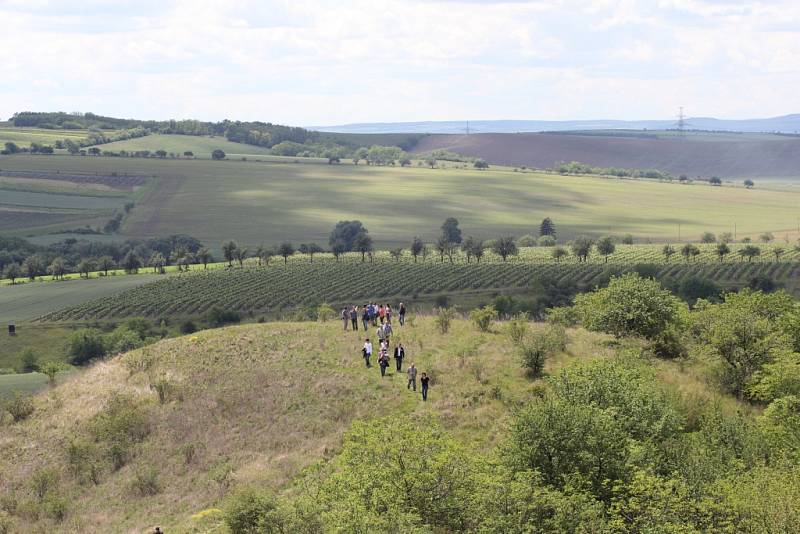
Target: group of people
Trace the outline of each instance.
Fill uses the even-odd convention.
[[[363,330],[366,332],[371,324],[375,328],[380,322],[380,325],[391,325],[395,312],[389,304],[383,305],[375,303],[368,303],[359,308],[358,306],[344,307],[341,312],[341,317],[343,324],[343,328],[346,332],[349,326],[354,331],[359,331],[359,316],[361,320]],[[405,324],[406,306],[401,302],[397,309],[397,315],[400,327]]]
[[[377,361],[382,377],[386,376],[386,371],[390,364],[390,352],[394,358],[397,373],[403,372],[403,361],[406,355],[404,345],[400,342],[390,351],[390,344],[393,331],[392,321],[394,314],[393,308],[389,304],[381,305],[373,303],[368,303],[361,307],[355,306],[343,308],[341,314],[344,330],[348,330],[349,325],[353,331],[358,331],[358,319],[361,318],[363,331],[368,331],[371,326],[376,328],[376,337],[378,341],[378,356]],[[416,392],[418,371],[413,362],[406,370],[407,388]],[[362,350],[362,354],[367,368],[371,367],[371,359],[375,350],[370,338],[366,338]],[[427,401],[429,382],[430,378],[423,372],[419,378],[423,401]],[[398,325],[403,326],[405,322],[406,308],[402,301],[397,308]]]

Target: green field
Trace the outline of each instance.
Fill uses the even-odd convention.
[[[230,158],[267,156],[271,154],[270,148],[232,142],[221,136],[212,137],[206,136],[152,134],[144,137],[104,144],[99,146],[103,151],[119,152],[124,150],[128,152],[164,150],[169,153],[173,153],[182,158],[185,151],[191,151],[196,158],[211,159],[211,153],[216,149],[222,149]]]
[[[21,393],[34,394],[44,389],[48,386],[48,380],[47,376],[41,373],[26,373],[24,374],[0,375],[0,401],[18,392]],[[71,373],[67,371],[58,373],[56,380],[57,384],[62,383]]]
[[[315,241],[325,245],[331,228],[340,219],[359,219],[367,226],[377,245],[385,247],[407,244],[415,234],[433,242],[444,218],[457,216],[465,233],[489,239],[502,234],[520,235],[534,232],[543,216],[554,218],[561,238],[565,240],[577,234],[629,233],[656,241],[678,241],[679,230],[682,239],[698,239],[702,231],[720,232],[737,230],[739,237],[771,230],[779,235],[796,231],[800,193],[728,186],[714,187],[697,183],[691,185],[501,170],[438,169],[283,163],[87,157],[47,157],[21,156],[0,158],[0,168],[97,173],[127,173],[158,177],[123,224],[123,237],[144,237],[186,232],[213,247],[231,237],[246,245],[275,244],[287,239],[296,243]]]
[[[79,142],[86,138],[88,132],[84,130],[66,130],[31,128],[21,128],[10,126],[0,126],[0,146],[7,142],[12,142],[21,147],[27,147],[32,143],[36,143],[49,145],[58,140],[70,139]]]
[[[105,278],[96,278],[88,280],[67,280],[62,282],[32,283],[0,286],[0,324],[11,322],[21,322],[33,319],[63,307],[79,305],[89,299],[112,295],[153,280],[154,275],[143,274],[135,276],[117,276]]]

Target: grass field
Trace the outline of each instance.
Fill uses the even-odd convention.
[[[23,374],[0,375],[0,402],[18,392],[25,394],[34,394],[44,389],[48,386],[48,380],[47,376],[41,373],[27,373]],[[61,383],[72,373],[68,372],[61,372],[56,378],[56,383]]]
[[[65,347],[66,339],[74,329],[72,326],[45,324],[33,324],[27,323],[17,324],[16,336],[8,336],[6,332],[6,323],[0,325],[3,329],[0,335],[0,369],[18,369],[20,362],[19,358],[24,349],[32,349],[37,355],[40,362],[65,360]]]
[[[112,295],[153,280],[153,275],[142,274],[135,276],[121,276],[83,280],[67,280],[62,282],[18,284],[12,286],[8,285],[0,287],[0,324],[11,322],[21,322],[33,319],[59,308],[78,305],[89,299]]]
[[[740,236],[771,230],[777,234],[796,229],[800,193],[738,187],[712,187],[698,183],[691,185],[494,170],[484,172],[473,170],[381,167],[228,161],[223,162],[121,158],[43,157],[21,156],[0,158],[0,169],[42,169],[50,172],[131,173],[157,177],[155,185],[146,192],[123,227],[122,236],[141,237],[182,233],[193,235],[213,247],[231,237],[246,245],[275,244],[285,240],[326,244],[331,227],[342,219],[361,219],[379,246],[406,245],[415,234],[433,242],[445,217],[457,216],[465,233],[488,239],[506,233],[516,235],[533,233],[542,217],[553,217],[563,240],[577,234],[630,233],[642,239],[677,241],[679,226],[682,237],[696,238],[702,231],[732,231],[735,223]]]
[[[210,159],[212,152],[216,149],[222,149],[229,158],[266,156],[272,154],[269,148],[232,142],[221,136],[214,137],[204,136],[176,135],[152,134],[144,137],[109,143],[99,146],[103,150],[118,152],[124,150],[130,152],[149,150],[151,153],[161,149],[181,157],[185,151],[191,151],[196,158]]]
[[[33,128],[21,128],[10,126],[0,126],[0,146],[7,142],[12,142],[21,147],[27,147],[32,143],[36,143],[50,145],[58,140],[71,139],[78,142],[86,138],[87,134],[86,130],[57,130]]]

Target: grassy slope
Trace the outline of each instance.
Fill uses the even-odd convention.
[[[153,134],[148,136],[105,144],[97,146],[103,150],[118,152],[122,150],[130,152],[148,150],[152,152],[163,150],[182,156],[185,151],[192,151],[195,157],[210,158],[214,149],[221,149],[230,157],[268,155],[272,152],[268,148],[231,142],[222,137]]]
[[[33,319],[58,308],[77,305],[88,299],[111,295],[151,281],[155,275],[147,275],[143,274],[135,276],[119,276],[86,280],[67,280],[62,282],[7,285],[0,287],[0,324],[16,321],[20,322]]]
[[[702,231],[730,231],[736,222],[739,235],[796,228],[799,193],[737,187],[711,187],[700,184],[688,185],[491,170],[487,172],[460,169],[384,168],[347,165],[307,165],[230,161],[223,162],[118,158],[0,157],[1,168],[99,172],[128,172],[159,176],[158,184],[140,201],[122,230],[126,236],[147,236],[186,232],[212,245],[233,237],[248,245],[280,243],[284,238],[296,242],[326,242],[331,227],[339,220],[357,218],[364,222],[379,246],[406,244],[415,233],[433,241],[445,216],[457,216],[465,232],[492,238],[501,233],[520,235],[533,232],[543,216],[553,216],[563,239],[579,233],[629,233],[658,240],[676,240],[680,223],[682,236],[699,236]]]
[[[70,498],[70,509],[62,530],[140,532],[157,523],[170,532],[204,531],[208,526],[190,516],[217,503],[232,487],[253,482],[280,489],[306,465],[335,452],[343,432],[355,418],[435,412],[454,435],[476,449],[488,450],[502,438],[512,406],[531,397],[535,384],[524,377],[514,354],[507,351],[507,337],[499,333],[478,334],[470,322],[457,319],[448,335],[438,334],[431,318],[417,318],[415,324],[398,330],[398,337],[407,347],[408,360],[434,377],[427,406],[417,396],[406,390],[403,377],[391,372],[382,380],[377,369],[364,370],[359,351],[362,335],[340,332],[340,323],[281,323],[227,328],[162,342],[146,350],[156,359],[150,377],[166,376],[178,386],[179,395],[164,405],[157,404],[146,373],[129,374],[122,362],[131,355],[98,364],[36,399],[37,413],[29,421],[4,428],[0,438],[0,493],[16,487],[18,499],[25,499],[31,473],[46,464],[60,472],[60,493]],[[148,399],[153,429],[131,464],[114,473],[104,472],[99,486],[76,484],[67,470],[64,445],[69,436],[83,434],[89,419],[118,391]],[[612,355],[614,350],[601,336],[572,330],[568,352],[549,362],[550,372],[575,358]],[[138,497],[129,487],[136,471],[149,466],[158,466],[160,494],[150,497]],[[703,383],[666,363],[661,373],[667,382],[679,384],[689,395],[708,395]],[[178,449],[188,443],[197,446],[197,458],[188,466]],[[47,530],[48,519],[35,525]]]
[[[0,126],[0,146],[7,142],[13,142],[22,147],[27,147],[34,142],[42,144],[51,144],[57,140],[71,139],[77,142],[84,139],[88,131],[82,130],[57,130],[34,128],[19,128],[11,126]]]

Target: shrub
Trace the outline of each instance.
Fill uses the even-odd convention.
[[[537,238],[529,234],[519,237],[517,241],[518,246],[523,247],[532,247],[537,245]]]
[[[186,334],[191,334],[197,331],[197,327],[195,323],[191,320],[187,320],[182,322],[180,326],[180,330],[181,334],[188,335]]]
[[[556,245],[556,240],[554,236],[548,235],[542,235],[537,240],[537,245],[541,247],[551,247]]]
[[[49,491],[44,497],[41,502],[41,508],[47,516],[58,522],[63,521],[66,516],[68,507],[68,500],[55,491]]]
[[[82,483],[90,481],[94,484],[98,484],[100,480],[101,467],[100,462],[100,453],[96,444],[85,440],[76,439],[69,442],[67,449],[67,460],[71,473],[75,477]]]
[[[678,323],[685,306],[674,296],[662,288],[656,280],[641,279],[637,273],[629,273],[618,277],[612,278],[608,286],[589,294],[579,295],[575,298],[575,309],[583,325],[590,330],[606,332],[617,337],[639,336],[650,340],[654,339],[670,326]]]
[[[105,337],[104,344],[109,353],[117,354],[131,351],[141,347],[143,344],[143,340],[137,332],[129,329],[125,326],[120,326]]]
[[[167,402],[172,394],[175,388],[174,384],[165,376],[161,376],[153,382],[150,386],[152,390],[156,391],[158,399],[160,404],[163,404]]]
[[[275,532],[283,532],[283,522],[277,507],[277,501],[272,494],[264,490],[252,488],[241,489],[229,498],[224,508],[224,521],[232,534],[255,534]]]
[[[547,359],[557,352],[563,351],[566,347],[566,333],[563,327],[559,325],[549,325],[542,330],[534,332],[524,338],[520,344],[518,350],[523,366],[531,377],[536,378],[540,377],[544,368]]]
[[[140,496],[149,496],[156,495],[160,490],[160,486],[158,480],[158,472],[156,468],[151,466],[138,470],[135,474],[131,486],[132,490]]]
[[[22,373],[28,373],[35,372],[39,370],[38,356],[32,349],[29,348],[24,350],[20,356],[20,364],[19,371]]]
[[[65,369],[65,365],[55,361],[49,361],[40,366],[40,372],[44,374],[48,377],[48,382],[51,386],[55,384],[56,377],[59,372]]]
[[[470,312],[470,318],[476,325],[481,332],[488,332],[490,329],[492,321],[497,318],[498,314],[496,309],[491,304],[480,308],[475,309]]]
[[[577,477],[590,487],[593,494],[608,499],[613,482],[626,479],[628,451],[627,442],[629,438],[618,419],[612,414],[595,406],[548,399],[534,402],[523,408],[512,427],[510,444],[506,452],[506,461],[513,469],[537,471],[542,475],[544,482],[558,488],[563,488]]]
[[[507,328],[509,337],[514,344],[517,345],[521,343],[527,333],[528,325],[528,317],[526,313],[522,313],[515,316],[509,323]]]
[[[241,316],[239,312],[235,311],[224,310],[218,307],[214,307],[207,313],[206,318],[207,322],[213,326],[221,326],[225,324],[236,323],[241,322]]]
[[[32,494],[33,493],[41,502],[47,493],[57,488],[59,479],[58,474],[53,468],[41,468],[34,472],[30,481]]]
[[[67,343],[67,353],[72,363],[76,365],[82,365],[94,359],[101,358],[106,355],[106,348],[103,336],[100,330],[90,328],[77,331],[71,334]]]
[[[452,319],[454,315],[452,309],[448,308],[441,308],[441,307],[437,309],[437,314],[435,320],[436,325],[441,334],[446,334],[449,330]]]
[[[150,431],[150,424],[148,415],[141,402],[129,396],[117,395],[110,399],[104,409],[94,416],[90,422],[89,428],[95,439],[101,442],[106,446],[108,455],[115,469],[119,469],[127,463],[134,445],[144,440]]]
[[[336,312],[330,305],[326,303],[322,303],[317,307],[316,312],[316,317],[317,321],[322,323],[326,322],[330,320],[336,316]]]
[[[570,404],[592,405],[605,410],[612,410],[616,418],[631,436],[642,441],[656,438],[660,442],[681,432],[683,418],[672,393],[660,383],[654,369],[637,357],[619,357],[615,359],[598,359],[571,365],[558,372],[550,381],[553,394],[560,400]]]
[[[24,420],[31,416],[35,412],[35,407],[31,396],[20,392],[15,392],[11,399],[5,403],[5,409],[11,416],[14,422],[19,422]]]

